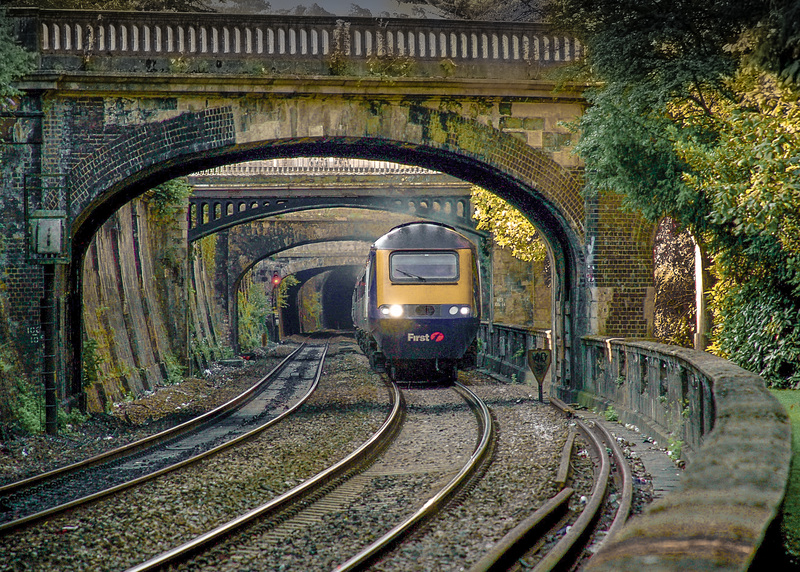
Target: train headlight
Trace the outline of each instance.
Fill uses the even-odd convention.
[[[464,306],[460,308],[460,314],[463,316],[468,316],[470,313],[470,307],[468,306]]]
[[[451,306],[449,310],[449,314],[453,316],[455,316],[459,311],[459,310],[458,306]]]
[[[379,311],[382,317],[387,317],[398,318],[402,316],[404,312],[402,305],[395,304],[391,305],[383,305],[379,307]]]

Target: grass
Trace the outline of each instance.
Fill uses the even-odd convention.
[[[786,409],[792,424],[792,461],[789,482],[783,508],[783,516],[781,526],[781,530],[787,555],[796,562],[800,559],[800,391],[794,390],[771,390],[772,393]]]

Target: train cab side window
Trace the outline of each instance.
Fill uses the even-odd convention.
[[[458,254],[453,251],[396,251],[391,254],[389,260],[391,281],[395,282],[408,283],[437,283],[458,281],[459,275],[459,269]]]

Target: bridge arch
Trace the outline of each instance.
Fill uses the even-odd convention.
[[[80,259],[97,227],[121,205],[163,181],[215,166],[248,160],[298,156],[333,156],[382,160],[415,165],[442,172],[490,190],[518,207],[539,229],[551,247],[558,282],[554,284],[554,346],[560,348],[579,346],[580,337],[588,332],[585,317],[586,302],[583,287],[584,201],[580,194],[580,179],[542,152],[509,133],[473,118],[426,107],[413,101],[340,98],[310,99],[288,97],[278,100],[255,98],[238,100],[234,105],[185,112],[159,122],[123,128],[115,140],[80,160],[68,175],[67,184],[72,201],[70,216],[74,253],[70,281],[72,324],[80,323]],[[555,378],[567,380],[578,356],[565,353],[556,357]],[[73,351],[80,352],[80,330],[72,327]]]
[[[230,341],[233,348],[238,348],[238,293],[243,278],[261,261],[291,249],[326,242],[360,242],[370,244],[393,227],[394,223],[380,222],[368,222],[357,227],[349,222],[323,222],[311,225],[294,223],[290,221],[262,219],[233,227],[223,236],[226,243],[224,247],[229,253],[227,267],[223,269],[217,269],[217,274],[225,279],[215,284],[217,297],[227,301],[228,319],[230,327]]]

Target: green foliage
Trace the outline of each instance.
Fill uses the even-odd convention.
[[[407,77],[413,75],[416,65],[416,61],[412,58],[408,56],[398,55],[381,55],[373,54],[367,60],[367,68],[370,75],[386,78]]]
[[[276,300],[278,307],[283,308],[288,307],[288,293],[291,288],[299,284],[299,280],[293,275],[289,275],[282,278],[277,293]]]
[[[800,392],[792,390],[772,390],[771,392],[786,409],[792,426],[792,434],[791,443],[793,452],[787,489],[781,509],[781,519],[780,526],[787,554],[792,556],[795,563],[800,562]]]
[[[735,363],[762,376],[770,387],[779,388],[800,386],[800,300],[784,291],[773,281],[754,279],[739,285],[723,279],[716,284],[713,291],[715,312],[715,342],[711,350],[729,359]]]
[[[175,385],[182,382],[186,368],[182,365],[177,357],[171,352],[166,352],[163,357],[164,359],[164,364],[167,374],[167,378],[164,380],[167,385]]]
[[[619,415],[613,407],[614,406],[610,406],[605,410],[604,415],[605,419],[609,422],[619,422]]]
[[[270,306],[271,302],[262,284],[251,282],[245,291],[239,293],[239,342],[243,351],[262,346],[262,335],[268,333],[267,323],[273,314]]]
[[[518,259],[526,261],[543,261],[546,256],[546,247],[544,241],[540,238],[536,229],[521,212],[502,199],[492,193],[476,186],[472,186],[471,200],[474,207],[473,217],[477,222],[477,229],[491,232],[496,243],[503,248],[510,248],[513,256]]]
[[[84,341],[82,353],[82,370],[83,378],[82,383],[84,388],[89,387],[100,380],[100,365],[105,361],[104,358],[98,350],[100,343],[95,339],[91,338]]]
[[[705,3],[686,0],[646,0],[632,5],[614,0],[564,0],[552,4],[550,17],[564,28],[577,32],[589,55],[572,76],[595,81],[597,86],[588,96],[592,105],[576,126],[583,134],[576,151],[585,159],[588,189],[623,193],[626,206],[637,209],[654,222],[668,215],[691,233],[710,257],[720,282],[710,303],[717,319],[714,350],[765,376],[771,384],[794,384],[800,381],[792,364],[800,353],[800,342],[786,320],[798,317],[800,294],[800,131],[800,90],[790,81],[800,69],[797,3],[754,0],[713,0]]]
[[[673,437],[669,437],[668,442],[667,450],[668,454],[672,459],[676,461],[680,459],[682,454],[682,449],[684,445],[683,441],[679,439]]]
[[[6,11],[0,8],[0,111],[14,105],[11,98],[19,96],[20,92],[10,84],[34,69],[34,55],[27,52],[19,46],[13,36],[12,26],[6,15]]]
[[[305,320],[306,320],[305,324],[314,329],[321,329],[322,325],[321,318],[322,313],[321,292],[314,290],[315,291],[308,292],[303,296],[301,308]]]
[[[13,409],[16,418],[22,429],[30,433],[42,433],[44,430],[44,397],[41,391],[37,391],[23,379],[19,378],[16,385],[16,392]]]
[[[721,99],[715,104],[713,118],[700,118],[690,104],[683,107],[684,124],[702,123],[717,134],[711,145],[706,138],[697,136],[698,129],[676,145],[677,154],[689,167],[682,179],[694,193],[707,197],[710,208],[707,216],[706,239],[714,249],[720,274],[742,282],[754,277],[776,279],[794,289],[795,295],[800,294],[800,139],[800,92],[778,87],[774,77],[745,68],[729,81],[729,85],[738,95],[736,101]]]
[[[192,188],[184,178],[173,179],[161,184],[146,192],[144,196],[152,207],[156,215],[160,217],[169,217],[173,215],[176,210],[184,210],[188,199],[192,192]]]

